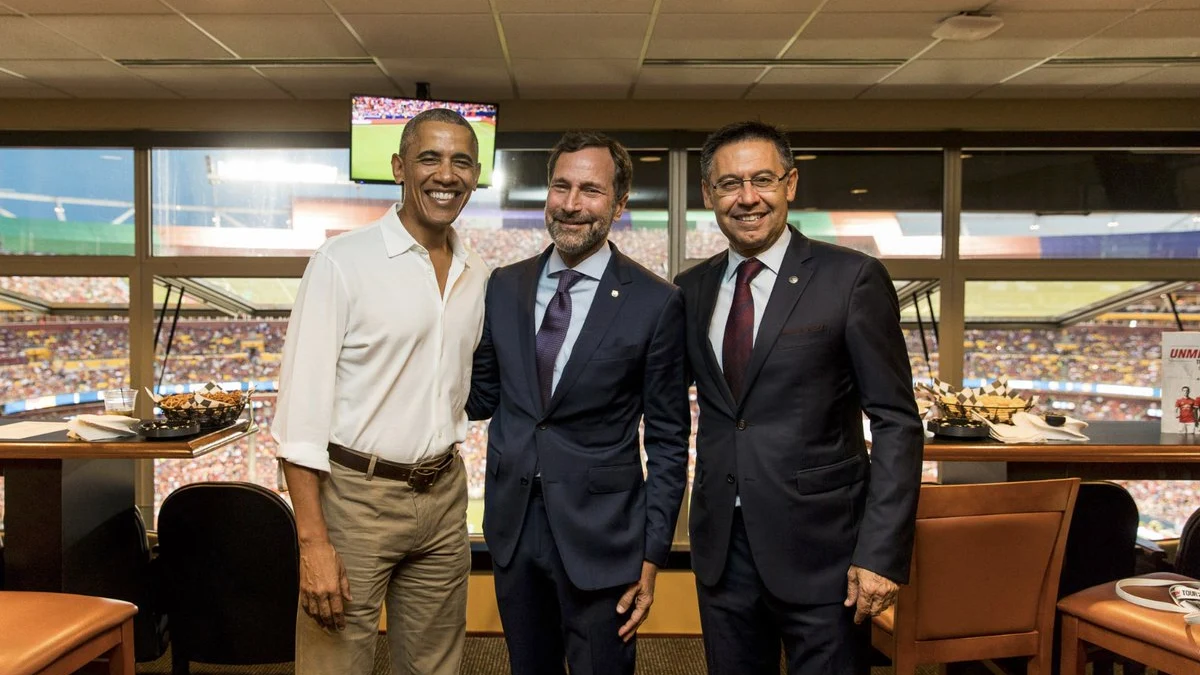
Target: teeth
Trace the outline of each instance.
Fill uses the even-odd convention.
[[[435,199],[440,200],[449,200],[454,198],[454,193],[450,192],[444,192],[432,191],[428,193],[428,194]]]
[[[735,218],[742,222],[754,222],[760,219],[763,216],[757,215],[746,215]]]

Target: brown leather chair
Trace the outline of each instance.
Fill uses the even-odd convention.
[[[992,484],[925,486],[921,489],[910,583],[900,588],[896,606],[873,620],[872,645],[892,659],[896,675],[912,675],[918,665],[1026,656],[1028,675],[1050,675],[1056,599],[1067,534],[1080,481],[1076,479]]]
[[[1141,607],[1117,596],[1114,582],[1107,582],[1071,595],[1057,603],[1062,617],[1062,675],[1084,675],[1087,645],[1095,645],[1136,662],[1173,675],[1200,673],[1200,626],[1186,626],[1183,614]],[[1166,588],[1131,588],[1130,593],[1152,600],[1170,603]],[[1169,573],[1153,573],[1139,578],[1179,581],[1193,581],[1190,577]]]
[[[64,675],[76,672],[96,659],[105,658],[109,675],[134,675],[133,618],[137,611],[135,606],[127,602],[97,597],[55,593],[0,591],[0,673],[7,675]]]

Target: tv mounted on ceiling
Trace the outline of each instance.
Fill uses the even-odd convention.
[[[492,103],[448,101],[376,96],[354,95],[351,99],[350,152],[350,179],[355,182],[394,184],[391,166],[391,156],[397,152],[404,125],[419,113],[432,108],[448,108],[459,113],[471,124],[478,138],[481,169],[479,187],[490,186],[495,157],[495,138],[499,105]]]

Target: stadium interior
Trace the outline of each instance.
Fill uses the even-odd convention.
[[[626,143],[634,159],[633,193],[610,238],[623,251],[666,279],[725,248],[725,239],[701,199],[698,149],[707,132],[735,119],[760,118],[788,129],[801,179],[789,220],[806,235],[878,256],[894,278],[915,383],[936,379],[976,386],[1006,375],[1013,387],[1038,397],[1038,409],[1088,420],[1174,423],[1175,392],[1162,391],[1162,333],[1200,328],[1200,0],[796,0],[595,0],[587,4],[468,0],[433,5],[365,0],[106,0],[102,10],[83,0],[0,0],[0,420],[57,420],[102,409],[101,391],[122,386],[177,392],[209,382],[255,392],[250,408],[259,432],[195,460],[138,460],[136,502],[150,527],[164,498],[179,486],[202,481],[248,481],[283,491],[270,430],[287,319],[309,255],[327,239],[369,222],[401,196],[398,187],[350,181],[349,96],[413,96],[427,82],[435,99],[499,102],[492,186],[476,191],[456,227],[492,268],[532,256],[549,244],[543,218],[548,150],[567,128],[600,128]],[[1189,480],[1123,480],[1139,507],[1139,537],[1168,543],[1200,505],[1200,483]],[[487,424],[473,422],[463,449],[468,470],[470,531],[480,534]],[[930,37],[939,23],[962,11],[1002,17],[1002,30],[978,42]],[[495,607],[472,607],[472,631],[496,631]],[[689,617],[651,626],[665,635],[696,632]],[[687,551],[686,507],[675,544]],[[941,467],[927,461],[923,478],[937,482]],[[0,477],[0,536],[5,513]]]

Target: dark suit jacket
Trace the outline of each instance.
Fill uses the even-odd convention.
[[[726,560],[736,496],[740,494],[745,525],[757,569],[768,589],[783,600],[806,605],[845,600],[847,568],[852,564],[906,583],[911,555],[924,438],[915,403],[909,362],[900,327],[897,297],[885,269],[876,259],[844,248],[810,240],[794,231],[759,328],[747,370],[742,401],[734,401],[709,343],[709,326],[728,254],[723,252],[681,274],[676,280],[686,297],[688,366],[698,389],[700,410],[696,473],[690,512],[692,567],[703,584],[718,583]],[[873,446],[869,459],[860,420],[864,409],[871,420]]]
[[[537,282],[550,252],[495,270],[486,289],[484,333],[475,354],[468,414],[473,420],[491,417],[488,440],[484,532],[494,562],[502,568],[510,561],[519,537],[536,467],[540,467],[548,519],[566,571],[574,585],[586,591],[631,583],[639,578],[643,559],[662,566],[666,561],[686,482],[690,414],[684,370],[684,323],[682,297],[679,290],[611,247],[613,254],[551,401],[543,408],[536,375],[534,310]],[[638,433],[644,415],[647,476],[643,479]]]

